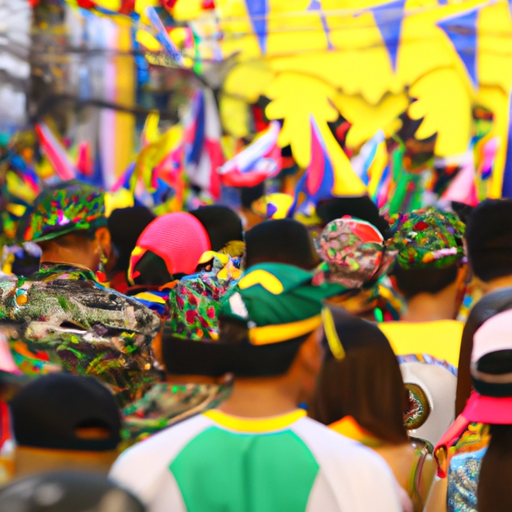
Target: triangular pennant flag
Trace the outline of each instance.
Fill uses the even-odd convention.
[[[440,21],[436,24],[446,33],[463,63],[474,87],[476,87],[478,82],[477,73],[477,26],[476,28],[480,6],[471,10],[450,17]]]
[[[290,209],[290,214],[296,211],[307,214],[317,205],[319,201],[339,196],[360,196],[365,194],[367,190],[363,182],[353,169],[349,160],[327,126],[322,130],[313,117],[311,117],[311,161],[306,171],[297,184],[294,203]]]
[[[370,9],[374,16],[375,21],[378,27],[387,49],[390,57],[393,70],[396,70],[397,55],[400,42],[400,38],[403,18],[404,14],[404,8],[406,0],[396,0],[389,3],[375,7]]]
[[[507,142],[506,160],[502,174],[502,198],[512,198],[512,96],[509,99],[509,126]],[[499,177],[495,174],[492,179],[499,179]]]
[[[281,148],[277,145],[277,141],[280,131],[280,124],[276,121],[272,121],[266,131],[257,139],[221,167],[218,171],[224,184],[228,186],[243,187],[253,187],[261,183],[267,179],[276,176],[282,169]]]
[[[70,159],[65,149],[57,139],[45,123],[43,122],[36,124],[36,131],[38,135],[42,150],[46,155],[51,163],[56,173],[61,180],[69,180],[75,178],[77,173],[76,169]]]
[[[331,43],[330,31],[325,14],[323,13],[321,0],[311,0],[311,2],[307,9],[309,11],[318,11],[320,15],[321,20],[323,29],[326,37],[328,48],[330,50],[334,49],[332,42]]]
[[[266,53],[267,33],[268,0],[245,0],[246,5],[255,31],[258,38],[260,48],[263,54]]]

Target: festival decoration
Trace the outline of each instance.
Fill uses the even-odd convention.
[[[183,208],[188,182],[206,202],[226,196],[221,187],[250,187],[277,177],[278,191],[296,195],[288,214],[313,217],[317,202],[329,197],[368,194],[379,207],[390,214],[425,206],[428,197],[474,203],[485,197],[512,196],[512,160],[510,146],[510,95],[512,91],[512,64],[507,56],[512,50],[512,20],[507,0],[466,0],[459,2],[428,0],[345,0],[342,5],[334,0],[218,0],[212,3],[201,0],[67,0],[77,19],[85,19],[90,33],[101,26],[105,41],[96,40],[101,51],[126,52],[108,61],[105,67],[108,100],[132,103],[150,67],[167,67],[176,72],[192,71],[199,75],[202,82],[170,127],[159,133],[159,117],[149,116],[139,148],[135,141],[135,123],[133,115],[105,110],[100,116],[100,141],[72,140],[69,157],[59,137],[42,122],[37,126],[42,148],[59,178],[80,177],[94,181],[99,173],[106,188],[131,190],[144,203],[174,211]],[[480,127],[480,111],[487,111],[483,133]]]
[[[235,186],[239,187],[244,186],[252,187],[257,185],[266,179],[274,177],[278,174],[282,167],[281,156],[281,150],[277,144],[277,140],[280,130],[279,122],[273,121],[265,132],[251,144],[233,158],[220,167],[218,171],[224,184],[228,186]]]
[[[221,119],[228,118],[223,112],[229,110],[232,119],[238,119],[240,126],[226,125],[230,132],[239,136],[248,132],[247,108],[262,96],[271,99],[264,113],[271,119],[282,120],[283,125],[278,142],[281,147],[290,145],[295,159],[301,168],[307,168],[312,159],[309,124],[312,115],[320,131],[340,115],[351,123],[346,140],[347,149],[356,150],[379,130],[383,130],[386,139],[398,133],[404,114],[419,123],[414,136],[420,140],[434,137],[434,156],[441,157],[464,155],[469,148],[473,121],[472,108],[479,105],[489,108],[495,116],[492,132],[502,140],[495,156],[493,173],[488,187],[490,196],[501,196],[509,127],[506,113],[512,81],[512,67],[505,53],[512,43],[512,38],[506,37],[500,50],[498,34],[512,34],[512,23],[507,1],[470,0],[459,3],[430,1],[419,4],[413,0],[384,2],[373,0],[337,2],[333,0],[288,2],[281,0],[254,2],[239,0],[216,1],[215,10],[221,37],[199,40],[193,49],[209,59],[216,49],[224,60],[232,59],[232,64],[222,83],[220,94]],[[187,21],[196,34],[201,34],[210,13],[198,14],[199,2],[178,0],[171,12],[180,22]],[[183,47],[184,55],[192,55],[191,49]]]

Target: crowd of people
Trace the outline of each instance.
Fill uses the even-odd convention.
[[[442,210],[433,206],[386,218],[368,197],[333,198],[319,203],[314,227],[290,218],[266,219],[216,204],[157,216],[143,205],[113,210],[107,218],[104,192],[90,185],[66,180],[42,191],[18,225],[19,248],[0,275],[0,483],[0,512],[240,512],[244,511],[393,512],[502,512],[512,506],[508,467],[512,455],[512,200],[486,200],[472,209],[456,203]]]

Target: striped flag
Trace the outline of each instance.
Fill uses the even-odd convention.
[[[242,187],[254,187],[269,178],[275,177],[282,170],[281,148],[277,145],[277,141],[280,131],[280,124],[276,121],[272,121],[266,131],[262,133],[259,137],[233,158],[220,167],[218,171],[220,175],[222,183],[227,186]]]

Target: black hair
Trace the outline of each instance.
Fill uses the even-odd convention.
[[[344,359],[336,359],[328,348],[318,379],[313,399],[310,405],[310,416],[324,424],[329,425],[347,416],[352,416],[359,425],[383,441],[393,444],[404,444],[408,439],[404,423],[404,413],[407,408],[407,393],[396,357],[386,337],[376,325],[333,308],[332,311],[337,333],[345,352]],[[323,344],[328,344],[324,334]]]
[[[325,225],[334,220],[347,216],[355,217],[370,223],[377,228],[384,238],[387,239],[391,236],[389,224],[384,217],[380,215],[378,208],[368,196],[360,197],[345,197],[335,198],[320,202],[317,208],[317,214],[322,220]]]
[[[144,230],[156,217],[152,211],[143,206],[132,207],[113,210],[108,219],[108,226],[111,236],[112,243],[117,253],[117,259],[112,274],[121,271],[127,272],[129,266],[131,254],[136,245],[138,239]]]
[[[220,318],[220,337],[218,341],[206,340],[191,340],[177,337],[170,329],[164,328],[162,339],[162,358],[167,373],[187,375],[198,375],[216,377],[231,373],[239,377],[267,377],[283,375],[288,372],[302,344],[306,341],[310,334],[305,335],[283,342],[257,346],[250,344],[247,323],[231,319]]]
[[[147,251],[137,263],[134,269],[134,275],[137,274],[133,279],[135,285],[152,286],[162,286],[173,280],[173,277],[169,271],[165,262],[162,258],[148,249]]]
[[[291,219],[266,220],[246,232],[246,257],[245,268],[247,269],[256,264],[268,262],[274,262],[292,265],[308,270],[312,269],[321,261],[315,249],[312,237],[306,227],[298,221]]]
[[[472,387],[472,379],[470,373],[470,368],[471,354],[473,346],[473,337],[476,331],[482,326],[485,321],[499,313],[512,309],[512,288],[505,288],[491,293],[480,300],[471,310],[463,330],[458,366],[457,388],[456,395],[456,415],[461,414],[471,393]]]
[[[413,299],[413,297],[422,293],[435,294],[439,292],[456,281],[459,267],[456,263],[444,268],[429,268],[407,269],[402,268],[399,264],[395,265],[391,273],[395,278],[397,287],[407,300]]]
[[[204,227],[210,240],[212,251],[218,251],[224,248],[229,242],[236,241],[243,241],[243,231],[242,222],[239,216],[231,209],[225,206],[219,205],[208,205],[189,212],[199,220]]]
[[[240,195],[241,206],[245,208],[251,208],[252,203],[261,197],[265,195],[265,186],[264,182],[260,184],[253,187],[242,187],[239,189]]]
[[[487,199],[474,208],[469,216],[465,234],[468,257],[474,273],[481,281],[488,282],[501,277],[512,276],[512,200],[506,199]]]

